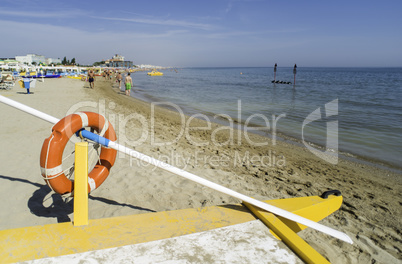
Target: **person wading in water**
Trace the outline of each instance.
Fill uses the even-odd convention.
[[[132,79],[130,75],[130,73],[128,73],[128,74],[125,78],[125,85],[126,89],[125,92],[128,97],[130,95],[130,91],[132,86]]]

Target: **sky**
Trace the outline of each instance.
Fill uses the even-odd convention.
[[[175,1],[171,0],[132,1],[89,1],[5,0],[0,0],[0,57],[13,57],[32,53],[54,58],[76,59],[78,64],[89,64],[110,58],[117,53],[136,64],[148,64],[179,67],[259,67],[272,66],[277,62],[279,67],[290,67],[297,63],[298,67],[402,67],[402,0],[311,1],[232,0]]]

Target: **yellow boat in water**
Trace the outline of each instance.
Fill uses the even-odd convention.
[[[163,74],[164,73],[154,70],[153,71],[146,73],[150,76],[162,76]]]

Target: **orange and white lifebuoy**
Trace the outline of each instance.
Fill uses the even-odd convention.
[[[90,127],[95,130],[106,138],[112,141],[116,141],[116,134],[111,124],[106,120],[104,116],[93,112],[78,112],[65,117],[52,127],[52,134],[44,141],[41,152],[40,161],[41,173],[48,185],[57,193],[62,195],[73,192],[74,186],[72,181],[67,178],[63,171],[62,164],[63,153],[66,145],[69,140],[76,132],[85,127]],[[98,162],[88,176],[88,191],[91,192],[101,185],[107,177],[111,168],[114,164],[116,157],[117,151],[113,149],[107,148],[102,146]]]

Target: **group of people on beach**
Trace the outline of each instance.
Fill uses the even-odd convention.
[[[130,95],[131,87],[133,86],[132,77],[130,76],[130,72],[128,72],[126,77],[124,78],[125,88],[125,93],[128,97]],[[95,74],[93,70],[89,70],[88,73],[88,79],[90,86],[91,89],[94,89]],[[119,85],[119,89],[121,86],[121,82],[123,79],[121,72],[117,71],[116,74],[116,83],[117,81]],[[103,77],[106,79],[112,79],[112,72],[109,70],[107,70],[103,72]]]

